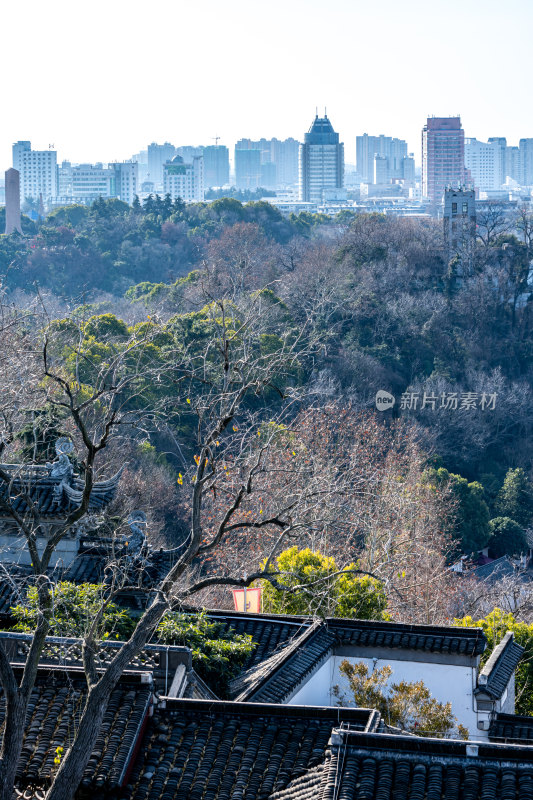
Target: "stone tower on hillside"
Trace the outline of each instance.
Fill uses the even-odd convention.
[[[11,234],[15,232],[22,234],[20,208],[20,175],[18,170],[11,168],[5,172],[5,203],[6,215],[5,234]]]

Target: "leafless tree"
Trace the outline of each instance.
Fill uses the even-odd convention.
[[[5,392],[3,452],[13,452],[13,440],[25,416],[25,395],[19,382],[27,372],[32,389],[31,404],[47,404],[60,411],[81,456],[84,486],[76,506],[51,528],[44,523],[30,481],[19,481],[15,498],[10,491],[14,474],[24,475],[24,464],[14,470],[0,469],[0,479],[6,488],[0,501],[2,516],[10,518],[29,551],[39,602],[38,622],[20,683],[16,678],[5,651],[0,647],[0,678],[6,698],[6,716],[0,761],[0,799],[11,800],[18,759],[22,746],[26,708],[33,688],[52,613],[48,572],[55,550],[74,525],[86,517],[96,479],[103,469],[106,450],[127,431],[134,433],[156,427],[170,413],[196,419],[196,451],[189,467],[178,473],[178,482],[189,486],[190,529],[179,558],[153,594],[130,639],[122,645],[104,672],[97,667],[98,631],[104,605],[83,637],[83,661],[87,684],[85,705],[73,744],[64,755],[46,800],[66,800],[72,797],[94,745],[111,692],[126,667],[150,639],[165,611],[188,600],[194,593],[212,585],[246,586],[266,573],[260,570],[246,576],[231,568],[198,578],[194,565],[247,532],[276,531],[264,555],[270,559],[288,535],[313,519],[316,525],[338,487],[338,481],[302,480],[292,492],[278,493],[266,511],[255,499],[266,469],[276,469],[282,478],[284,465],[266,459],[282,429],[291,419],[291,406],[296,403],[295,379],[313,348],[304,325],[297,330],[276,321],[277,308],[260,293],[239,306],[234,302],[210,302],[202,320],[204,334],[188,344],[168,340],[163,327],[154,320],[133,328],[128,337],[108,337],[99,348],[83,338],[83,325],[72,321],[47,325],[41,319],[31,335],[21,337],[16,318],[6,317],[2,332],[2,353],[11,343],[15,369],[9,372],[13,388]],[[213,506],[206,500],[219,492],[225,500],[213,516]],[[231,480],[226,479],[224,467],[231,461],[234,467]],[[162,384],[167,390],[160,395],[154,389]],[[37,344],[44,324],[44,343]],[[156,343],[167,342],[164,354]],[[106,602],[114,598],[112,583]]]
[[[496,201],[488,201],[477,209],[476,215],[477,223],[477,236],[479,240],[485,248],[491,248],[499,236],[510,231],[512,227],[512,224],[503,205]]]

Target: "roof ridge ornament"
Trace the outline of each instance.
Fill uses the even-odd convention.
[[[73,476],[73,468],[68,456],[74,452],[74,445],[72,441],[66,437],[60,437],[55,444],[55,449],[58,460],[51,462],[47,462],[46,466],[49,471],[51,477],[65,479]]]
[[[63,494],[63,486],[70,483],[74,473],[73,467],[68,456],[74,451],[74,444],[68,437],[60,437],[55,444],[55,449],[58,459],[52,463],[48,462],[46,464],[50,477],[58,480],[58,484],[53,489],[54,506],[60,506]]]

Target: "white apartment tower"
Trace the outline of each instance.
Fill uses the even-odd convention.
[[[496,191],[500,188],[505,179],[502,173],[501,147],[495,142],[484,143],[474,138],[466,138],[464,147],[465,167],[470,173],[470,178],[476,190],[483,191]]]
[[[132,205],[134,199],[138,192],[138,162],[128,161],[127,162],[113,163],[110,166],[114,172],[115,183],[114,190],[115,196],[129,205]]]
[[[186,163],[181,156],[175,156],[172,160],[163,165],[163,191],[165,195],[168,193],[172,200],[179,198],[186,202],[203,202],[204,198],[204,173],[203,156],[198,156],[194,157],[191,163]]]
[[[57,153],[53,150],[40,151],[32,150],[30,141],[19,141],[13,145],[13,168],[19,171],[20,177],[20,197],[22,203],[27,197],[38,201],[41,195],[45,206],[49,206],[52,200],[58,193]]]

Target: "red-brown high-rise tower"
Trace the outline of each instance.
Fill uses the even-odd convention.
[[[464,132],[461,126],[461,117],[429,117],[422,131],[422,194],[434,204],[441,204],[446,187],[458,188],[465,183],[464,148]]]

